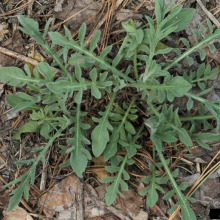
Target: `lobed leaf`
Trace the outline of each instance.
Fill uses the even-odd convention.
[[[30,121],[26,122],[23,126],[20,127],[13,137],[16,140],[20,140],[21,138],[21,134],[24,133],[38,132],[40,131],[40,127],[41,127],[38,123],[37,121]]]
[[[71,140],[69,140],[69,144],[71,144],[73,148],[72,149],[70,157],[70,164],[72,168],[76,173],[79,178],[81,178],[83,177],[83,173],[85,170],[89,159],[91,159],[91,155],[90,154],[87,150],[83,148],[82,142],[83,136],[81,129],[81,125],[80,116],[81,112],[80,111],[80,105],[78,102],[77,106],[76,117],[75,130],[75,134],[73,139]]]
[[[28,83],[38,83],[41,81],[38,79],[36,79],[28,77],[20,68],[14,67],[1,67],[0,70],[0,80],[1,82],[9,84],[10,86],[21,87],[27,84]]]
[[[108,120],[113,104],[114,100],[116,96],[116,93],[114,93],[107,107],[105,112],[102,117],[99,121],[99,125],[96,126],[93,130],[91,135],[92,143],[92,150],[95,157],[99,157],[103,152],[104,151],[109,140],[109,132],[108,130],[112,128]]]

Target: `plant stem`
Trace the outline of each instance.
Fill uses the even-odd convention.
[[[203,46],[207,43],[208,43],[213,40],[218,38],[219,36],[220,38],[220,32],[216,33],[215,33],[211,35],[205,39],[201,41],[191,48],[186,51],[186,52],[181,55],[176,59],[169,65],[163,70],[167,70],[166,71],[168,70],[183,59],[188,56],[193,52],[198,49],[202,46]]]
[[[186,121],[201,120],[205,120],[212,119],[215,117],[212,115],[207,115],[203,116],[196,116],[184,117],[180,117],[180,120],[182,121]]]
[[[130,111],[130,110],[132,107],[136,99],[136,97],[133,97],[129,106],[121,122],[119,126],[116,130],[113,131],[116,131],[112,133],[116,134],[114,133],[118,133],[122,130],[121,129],[125,122]]]
[[[70,72],[69,72],[65,66],[64,66],[59,58],[49,46],[46,42],[45,45],[42,45],[48,54],[52,56],[54,60],[55,60],[62,70],[66,75],[69,79],[71,83],[73,80],[73,79]]]
[[[136,51],[133,57],[133,60],[134,72],[136,80],[138,80],[139,79],[137,67],[137,53]]]
[[[196,116],[184,117],[180,117],[180,121],[185,121],[200,120],[205,120],[212,119],[215,117],[212,115],[207,115],[205,116]],[[149,104],[148,104],[153,113],[158,117],[160,117],[160,114],[153,105]]]
[[[181,191],[178,186],[169,168],[163,155],[161,151],[157,150],[159,158],[162,163],[168,177],[177,195],[177,197],[180,203],[182,210],[184,210],[184,216],[188,218],[187,219],[197,219],[192,215],[194,214],[190,207],[188,202],[186,198]],[[187,218],[183,218],[185,219]]]
[[[90,57],[96,61],[98,63],[104,66],[105,66],[105,68],[118,76],[119,76],[131,83],[135,82],[134,81],[134,80],[130,78],[130,77],[123,73],[113,66],[104,61],[103,59],[95,55],[91,52],[80,46],[76,44],[74,44],[70,42],[68,42],[69,47],[73,48],[74,50],[79,51],[79,52],[84,54],[89,57]]]
[[[160,117],[160,113],[155,109],[157,108],[153,108],[155,107],[151,104],[149,102],[148,104],[150,108],[153,112],[158,118]]]
[[[162,90],[166,90],[178,88],[176,85],[161,85],[163,84],[155,85],[148,85],[144,83],[133,83],[131,84],[126,84],[127,87],[131,87],[143,89],[153,89]],[[188,84],[187,86],[185,86],[186,87],[188,88]],[[182,86],[183,89],[184,87],[184,86]]]
[[[113,130],[112,137],[117,137],[117,138],[111,138],[110,142],[108,142],[112,144],[111,147],[105,150],[106,151],[106,155],[109,155],[112,150],[115,146],[111,143],[116,143],[118,140],[118,134],[119,134],[122,128],[125,123],[130,111],[130,110],[132,107],[136,99],[136,97],[133,97],[130,104],[125,113],[119,125],[116,129]],[[110,157],[108,158],[105,160],[110,159]]]

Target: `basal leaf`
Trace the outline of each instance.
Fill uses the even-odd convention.
[[[84,46],[84,43],[86,31],[86,23],[83,23],[80,28],[79,31],[78,36],[81,46]]]
[[[153,207],[156,203],[158,200],[158,194],[156,190],[154,184],[156,183],[151,182],[151,183],[148,190],[147,199],[147,204],[151,207]]]
[[[29,188],[28,183],[28,177],[26,177],[25,181],[19,186],[16,189],[16,191],[14,191],[14,195],[11,198],[9,202],[8,209],[8,211],[10,211],[16,207],[20,202],[22,198],[24,192],[26,188]]]
[[[39,31],[38,23],[32,19],[30,18],[25,18],[24,16],[20,15],[18,17],[19,22],[21,23],[23,27],[19,27],[19,29],[23,31],[24,33],[28,34],[41,45],[44,45],[45,43],[44,39],[41,35]]]
[[[109,206],[116,200],[118,192],[118,186],[117,184],[116,186],[117,182],[115,182],[109,186],[106,190],[105,199],[106,204]]]
[[[182,219],[185,220],[191,219],[192,220],[196,220],[197,218],[194,212],[190,206],[186,198],[185,197],[183,201],[183,199],[179,200],[179,205],[180,203],[181,209]]]
[[[91,88],[91,93],[96,99],[100,99],[101,97],[101,93],[98,88],[94,85],[92,85]]]
[[[168,29],[168,27],[172,27],[173,26],[175,27],[174,31],[177,32],[178,32],[185,29],[190,23],[195,13],[195,9],[191,8],[184,8],[176,15],[171,19],[164,25],[163,29]]]
[[[40,128],[40,126],[37,121],[30,121],[26,122],[23,126],[21,126],[13,137],[14,139],[19,140],[21,139],[21,134],[23,133],[38,132],[39,132]]]
[[[124,117],[119,119],[121,119],[119,124],[113,131],[111,136],[110,141],[107,146],[104,152],[104,157],[105,161],[111,158],[117,152],[117,148],[119,139],[119,135],[122,135],[124,129],[124,125],[127,120],[127,118],[132,107],[136,99],[137,98],[133,98],[125,113],[124,114],[124,110],[122,110],[118,105],[118,109],[116,109],[125,115],[122,116]]]
[[[99,31],[96,31],[90,42],[90,52],[93,52],[97,46],[98,41],[100,40],[101,33],[100,29]]]
[[[8,94],[6,97],[6,99],[7,103],[13,107],[13,112],[24,110],[37,110],[41,107],[39,106],[34,104],[38,102],[37,100],[36,100],[32,102],[26,100],[22,98],[16,94]]]
[[[171,181],[173,188],[174,189],[178,199],[178,201],[181,207],[182,212],[182,219],[187,220],[189,219],[196,220],[196,218],[195,214],[191,208],[187,199],[178,187],[170,170],[162,153],[160,152],[158,152],[158,154],[163,165],[167,175],[168,175],[170,181]]]
[[[47,79],[49,80],[47,81],[52,81],[55,73],[55,71],[52,71],[52,68],[48,63],[44,62],[40,62],[37,67],[41,74]]]
[[[10,211],[16,207],[19,203],[21,199],[24,192],[27,197],[27,188],[29,188],[29,181],[32,185],[34,181],[35,171],[36,173],[36,167],[40,160],[42,160],[45,156],[45,154],[56,138],[58,138],[61,134],[63,130],[64,129],[60,129],[52,136],[48,142],[42,149],[38,156],[35,159],[34,157],[33,163],[29,170],[24,174],[17,179],[6,185],[4,186],[7,187],[13,184],[21,182],[20,183],[20,184],[12,193],[13,196],[12,197],[9,203],[8,211]]]
[[[78,146],[76,142],[75,148],[76,146],[76,150],[74,150],[71,152],[70,159],[70,164],[72,168],[76,173],[79,178],[81,178],[84,176],[82,175],[86,168],[87,167],[88,159],[84,153],[82,151],[82,146],[79,142],[78,144]]]
[[[11,86],[20,87],[28,83],[28,82],[37,83],[40,81],[37,79],[31,78],[26,75],[22,70],[16,67],[1,67],[0,70],[0,80],[1,82],[9,84]]]
[[[81,82],[83,83],[74,82],[72,83],[67,80],[59,80],[59,81],[47,83],[46,85],[52,92],[57,93],[61,93],[65,91],[70,91],[68,92],[74,91],[78,91],[84,89],[88,86],[90,86],[93,84],[90,82]]]
[[[192,141],[187,131],[183,128],[177,128],[176,126],[176,129],[180,138],[181,142],[182,142],[186,145],[188,149],[191,149],[189,148],[193,146],[193,145]]]
[[[126,121],[125,124],[125,128],[129,133],[134,134],[136,133],[134,126],[128,121]]]
[[[122,178],[122,177],[125,167],[128,158],[126,154],[120,166],[120,168],[117,174],[113,179],[113,183],[106,189],[105,200],[106,204],[109,206],[114,202],[117,196],[117,194],[121,194],[119,190],[119,185],[122,184],[123,186],[124,182]],[[123,189],[128,188],[126,187],[122,187]]]
[[[66,47],[72,47],[70,42],[68,41],[70,40],[68,40],[59,33],[57,32],[49,32],[49,35],[53,42],[58,45]]]
[[[92,140],[92,148],[93,154],[97,157],[101,155],[106,147],[107,142],[108,144],[109,138],[109,133],[108,129],[110,128],[110,125],[108,120],[110,112],[112,108],[113,103],[116,96],[116,93],[114,93],[107,107],[105,112],[99,122],[99,125],[96,126],[92,132],[91,136]]]
[[[72,168],[76,173],[78,177],[82,178],[83,176],[83,172],[85,171],[88,161],[88,159],[91,159],[90,153],[83,149],[82,141],[82,137],[80,115],[81,114],[80,109],[80,104],[77,104],[76,120],[75,127],[75,134],[71,144],[73,146],[73,150],[71,151],[70,160],[70,164]]]
[[[186,81],[183,77],[177,76],[172,79],[171,79],[170,83],[168,83],[167,91],[173,95],[175,97],[180,97],[186,94],[192,87],[190,83]],[[171,86],[170,88],[168,87]],[[166,91],[166,88],[165,89]]]

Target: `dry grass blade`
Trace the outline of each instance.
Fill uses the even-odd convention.
[[[111,23],[114,13],[117,8],[116,7],[115,0],[111,1],[108,0],[108,3],[106,16],[106,20],[104,29],[103,34],[101,45],[101,50],[102,50],[107,46],[109,35],[111,24]]]
[[[0,13],[0,17],[2,17],[10,15],[18,11],[22,10],[26,8],[32,3],[35,1],[33,0],[29,0],[29,1],[18,7],[8,12],[1,14]],[[5,4],[8,2],[6,1],[4,4]]]
[[[191,194],[195,188],[199,185],[204,178],[211,174],[212,174],[212,172],[216,167],[220,165],[220,161],[208,170],[208,169],[216,158],[220,155],[220,151],[218,151],[218,152],[213,158],[208,165],[204,170],[197,180],[191,188],[187,194],[187,196],[191,195]],[[173,211],[173,213],[169,218],[169,220],[173,220],[176,216],[180,210],[180,206],[179,205],[174,213]]]
[[[64,24],[71,19],[77,16],[78,15],[92,6],[98,3],[98,2],[99,1],[95,2],[94,3],[87,6],[81,10],[74,14],[70,16],[66,19],[64,21],[60,22],[57,24],[52,26],[51,28],[55,28],[63,24]]]

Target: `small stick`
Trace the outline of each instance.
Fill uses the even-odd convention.
[[[38,61],[35,60],[31,58],[25,56],[18,53],[5,48],[0,46],[0,53],[2,53],[11,57],[24,61],[27,63],[34,65],[32,66],[36,66],[38,65]]]
[[[212,13],[209,12],[206,8],[201,1],[202,0],[196,0],[197,2],[200,6],[204,12],[209,18],[216,26],[216,27],[220,27],[220,23],[219,22],[212,14]]]
[[[15,12],[19,11],[26,8],[29,4],[30,4],[35,0],[31,0],[18,7],[8,12],[0,14],[0,17],[4,17],[14,13]]]

